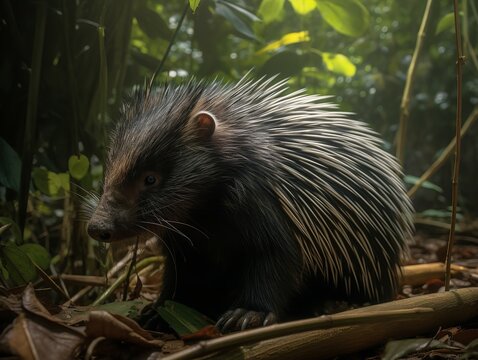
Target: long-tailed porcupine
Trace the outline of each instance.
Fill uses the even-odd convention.
[[[113,132],[106,165],[103,194],[87,228],[93,238],[104,241],[114,241],[146,231],[157,233],[167,249],[163,298],[172,297],[213,317],[223,314],[217,325],[223,330],[252,327],[270,323],[293,314],[307,315],[308,307],[321,299],[341,297],[373,302],[391,299],[396,291],[399,263],[412,229],[412,207],[404,189],[398,164],[382,147],[377,135],[363,123],[350,118],[320,97],[299,91],[288,94],[285,81],[243,79],[235,85],[192,81],[176,86],[168,85],[136,94],[123,111],[123,119]]]

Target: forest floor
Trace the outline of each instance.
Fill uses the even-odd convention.
[[[137,315],[146,302],[138,299],[95,306],[79,306],[61,302],[59,297],[50,295],[55,285],[52,277],[47,277],[52,283],[45,281],[15,289],[0,289],[0,322],[2,334],[0,340],[0,358],[43,359],[156,359],[176,355],[178,359],[187,359],[189,355],[179,356],[185,348],[191,348],[201,340],[221,338],[221,334],[196,313],[173,306],[164,309],[163,318],[171,318],[169,323],[175,331],[168,333],[152,333],[143,329],[127,316]],[[345,355],[337,356],[332,352],[330,356],[336,359],[478,359],[478,317],[462,322],[457,320],[452,326],[434,328],[420,337],[403,335],[401,340],[386,346],[386,342]],[[474,219],[461,223],[457,232],[453,253],[454,271],[451,278],[451,289],[478,287],[478,220]],[[411,247],[409,265],[443,263],[445,259],[448,234],[446,226],[425,220],[418,223],[415,242]],[[398,299],[412,298],[424,295],[444,292],[444,279],[439,274],[415,285],[403,285]],[[130,292],[148,291],[145,280],[130,284]],[[97,277],[84,277],[85,288],[92,287]],[[228,355],[216,355],[216,358],[229,358],[231,353],[223,353]],[[156,281],[157,272],[153,272],[151,281]],[[269,354],[265,359],[275,359],[274,354]],[[116,287],[116,293],[123,292],[122,287]],[[250,358],[247,351],[240,358]]]

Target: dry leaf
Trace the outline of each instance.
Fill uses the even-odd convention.
[[[160,347],[165,343],[161,340],[155,340],[150,334],[150,333],[143,329],[134,321],[128,318],[118,315],[114,315],[105,311],[92,311],[90,314],[90,318],[86,328],[86,332],[87,336],[95,338],[99,337],[103,337],[110,339],[118,340],[139,345],[148,346]]]

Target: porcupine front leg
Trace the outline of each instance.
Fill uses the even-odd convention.
[[[241,233],[246,235],[244,246],[248,249],[243,256],[242,278],[238,286],[238,296],[230,308],[219,320],[216,325],[222,332],[227,332],[269,325],[277,322],[282,316],[291,298],[296,292],[299,287],[300,277],[296,270],[301,268],[300,264],[301,258],[297,243],[286,226],[287,222],[280,220],[276,211],[268,210],[274,213],[264,215],[265,208],[253,207],[258,211],[262,211],[262,217],[252,213],[247,222],[243,217],[241,223]],[[263,221],[259,224],[258,219]],[[272,206],[267,209],[274,209]]]
[[[281,317],[296,287],[297,279],[294,279],[294,275],[289,271],[286,260],[276,254],[263,254],[259,257],[257,253],[254,261],[247,261],[245,266],[242,287],[239,292],[239,297],[232,305],[232,309],[226,312],[215,325],[223,332],[227,332],[269,325],[277,322]]]

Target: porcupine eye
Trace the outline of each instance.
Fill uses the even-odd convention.
[[[157,183],[157,178],[153,175],[147,175],[144,179],[144,185],[147,186],[151,186]]]

